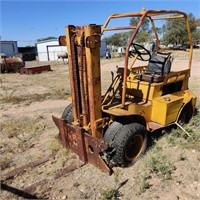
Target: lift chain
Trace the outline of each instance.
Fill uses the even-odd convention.
[[[78,77],[77,62],[76,49],[75,44],[75,40],[76,34],[74,34],[71,38],[70,43],[71,41],[71,47],[72,65],[74,84],[75,82],[74,86],[75,95],[76,100],[75,98],[76,103],[75,104],[77,117],[79,120],[80,122],[80,101],[79,90],[79,86],[78,82],[79,84]]]

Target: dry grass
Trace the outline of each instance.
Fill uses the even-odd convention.
[[[139,195],[144,192],[148,189],[150,188],[150,186],[149,177],[145,174],[144,174],[140,177],[139,188],[139,194],[138,192]]]
[[[115,200],[120,199],[120,193],[117,189],[113,188],[112,189],[108,189],[104,190],[101,192],[101,196],[100,199],[103,200]]]
[[[64,89],[58,89],[60,90],[56,90],[49,92],[41,94],[36,94],[26,95],[18,96],[14,94],[14,91],[13,91],[9,93],[6,91],[5,90],[5,94],[0,97],[0,103],[7,103],[18,104],[24,102],[31,102],[42,101],[50,99],[52,100],[61,99],[66,99],[68,95],[69,97],[69,92],[64,91]]]
[[[50,152],[54,152],[56,151],[57,153],[55,159],[57,163],[60,167],[64,167],[67,162],[68,164],[70,160],[71,162],[73,157],[72,155],[69,149],[68,149],[64,147],[63,146],[57,137],[55,137],[53,138],[49,140],[48,139],[47,146],[48,150],[52,151]]]
[[[136,172],[135,178],[136,182],[131,186],[136,190],[132,194],[140,199],[149,195],[149,199],[154,198],[151,194],[155,188],[159,188],[160,191],[162,186],[162,192],[165,193],[170,189],[169,184],[175,184],[177,180],[177,173],[178,175],[178,181],[186,181],[185,179],[186,175],[190,180],[191,183],[195,183],[199,179],[196,175],[199,167],[195,165],[199,162],[197,160],[191,163],[187,160],[192,159],[187,156],[196,151],[197,155],[200,150],[199,146],[200,142],[200,132],[199,130],[200,114],[195,115],[189,123],[184,125],[184,128],[189,132],[191,136],[189,137],[181,130],[179,128],[173,129],[169,132],[165,133],[161,138],[155,140],[153,145],[139,161],[138,161],[136,169],[141,169],[140,173]],[[189,173],[181,175],[183,171],[187,169]],[[184,162],[184,166],[180,165]],[[157,182],[157,186],[153,185]]]
[[[169,133],[166,137],[170,144],[174,146],[177,146],[182,149],[188,148],[193,149],[200,150],[200,145],[199,147],[200,141],[200,132],[199,128],[200,122],[200,114],[195,115],[192,120],[187,124],[183,125],[184,129],[191,134],[189,136],[179,128],[173,129],[170,134]]]
[[[124,169],[117,169],[117,172],[112,176],[108,176],[102,173],[97,169],[91,169],[91,165],[86,165],[61,179],[57,180],[53,186],[53,188],[46,192],[47,198],[55,197],[61,199],[59,195],[63,196],[66,195],[71,199],[93,199],[97,198],[106,199],[156,199],[157,197],[161,199],[174,199],[172,194],[179,195],[176,191],[169,192],[172,187],[177,189],[177,183],[182,182],[178,186],[181,192],[186,188],[192,184],[196,187],[196,182],[199,181],[198,176],[199,169],[196,163],[200,161],[199,152],[199,134],[198,130],[200,118],[198,114],[189,124],[184,127],[191,133],[191,137],[187,137],[180,129],[176,129],[158,139],[148,152],[134,165]],[[15,74],[3,74],[3,79],[0,90],[0,99],[4,113],[3,118],[1,135],[5,136],[7,143],[1,145],[0,149],[3,154],[1,161],[3,168],[8,167],[12,164],[17,164],[16,160],[12,161],[5,156],[8,152],[13,158],[18,156],[21,160],[24,157],[34,156],[41,151],[41,155],[49,153],[49,151],[58,151],[56,157],[46,164],[46,168],[41,168],[41,172],[46,176],[53,173],[74,161],[75,155],[72,154],[59,143],[56,137],[58,130],[49,119],[34,118],[35,113],[20,113],[20,116],[15,117],[7,115],[7,109],[17,110],[18,103],[27,103],[35,101],[44,101],[48,99],[65,99],[69,90],[69,86],[68,82],[69,76],[65,66],[59,65],[52,66],[53,72],[30,76]],[[108,60],[101,60],[102,68],[102,87],[107,88],[106,84],[111,80],[110,70],[116,71],[115,67],[117,63],[121,68],[123,65],[123,58],[116,58]],[[200,85],[199,78],[191,79],[190,87],[194,93],[200,95],[199,91]],[[35,172],[25,176],[20,177],[23,181],[30,178],[27,182],[29,183],[31,179],[35,177],[34,173],[38,174],[37,169]],[[39,110],[40,114],[50,117],[52,110],[47,109],[45,112]],[[125,179],[129,179],[126,185],[119,190],[119,183]],[[25,140],[25,148],[17,148],[16,143],[22,144]],[[19,188],[24,188],[19,185],[20,181],[11,183]],[[55,113],[59,115],[61,108],[55,108]],[[189,199],[187,195],[182,194],[181,199]],[[33,148],[28,148],[26,144],[33,143]],[[19,110],[24,108],[25,104],[20,104]],[[196,153],[191,153],[194,148]],[[42,190],[39,196],[44,194]],[[104,63],[108,61],[108,66]],[[7,199],[2,195],[2,199]],[[22,117],[27,115],[31,117]],[[188,156],[192,154],[193,158]],[[199,194],[197,191],[193,194]],[[61,195],[60,189],[63,190]]]
[[[10,165],[12,162],[11,158],[10,158],[7,156],[1,156],[0,163],[0,170],[3,170],[10,167]]]
[[[60,99],[64,99],[68,96],[70,92],[69,85],[69,74],[66,65],[60,64],[56,62],[48,62],[51,66],[53,70],[52,72],[45,72],[40,74],[30,75],[21,75],[17,73],[13,74],[2,74],[0,81],[0,104],[10,103],[15,104],[21,103],[25,102],[28,103],[36,101],[43,101],[48,99],[55,100]],[[26,65],[34,65],[35,62],[27,62]]]
[[[162,150],[156,146],[150,150],[147,154],[144,159],[144,167],[151,173],[153,173],[157,175],[163,179],[164,180],[166,180],[171,179],[171,175],[174,168],[174,166],[171,162],[169,158],[165,155],[163,150]]]
[[[58,139],[56,138],[54,138],[50,140],[47,142],[47,147],[51,152],[58,151],[61,147],[61,145]]]
[[[9,138],[16,137],[20,140],[27,140],[27,138],[34,137],[34,134],[40,132],[45,129],[45,126],[42,122],[41,124],[42,116],[39,116],[35,118],[28,117],[18,118],[12,118],[12,117],[2,122],[1,127],[2,133],[8,137]]]

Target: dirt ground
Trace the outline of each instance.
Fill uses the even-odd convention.
[[[48,62],[51,66],[52,71],[35,75],[5,74],[0,74],[0,107],[1,111],[0,115],[1,121],[0,146],[1,160],[1,185],[0,199],[25,199],[19,191],[31,191],[32,199],[112,199],[123,199],[127,200],[138,199],[164,199],[168,200],[187,199],[200,199],[200,150],[199,145],[195,146],[190,145],[181,137],[175,140],[168,134],[154,141],[152,146],[146,154],[137,162],[133,165],[125,169],[116,167],[114,169],[114,174],[110,176],[106,174],[89,164],[84,165],[73,171],[56,178],[54,175],[66,167],[80,164],[77,156],[63,148],[57,141],[58,131],[50,116],[61,116],[64,109],[70,102],[66,98],[70,93],[68,66],[61,61],[54,62]],[[111,76],[110,71],[116,71],[116,65],[123,66],[123,58],[114,58],[109,60],[101,59],[102,73],[102,90],[104,93],[111,80]],[[195,50],[194,52],[190,82],[190,89],[200,98],[200,50]],[[5,175],[12,170],[31,162],[42,159],[49,155],[56,151],[56,155],[51,157],[48,161],[43,164],[32,168],[28,168],[21,173],[5,181]],[[187,52],[179,51],[174,52],[173,70],[180,69],[187,65]],[[37,64],[45,64],[47,63],[27,62],[26,66]],[[28,190],[24,190],[36,182],[36,187]],[[197,119],[197,127],[200,124]],[[138,65],[143,64],[138,61]]]

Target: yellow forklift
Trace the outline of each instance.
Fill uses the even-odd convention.
[[[188,88],[188,84],[191,68],[193,48],[188,18],[186,14],[180,11],[174,10],[147,10],[143,9],[139,12],[121,14],[114,14],[109,16],[102,28],[98,25],[92,24],[85,26],[66,26],[66,35],[59,38],[60,45],[66,45],[68,50],[68,57],[70,80],[72,103],[65,109],[61,118],[52,117],[59,130],[60,140],[65,147],[70,149],[79,156],[80,160],[91,163],[106,173],[112,173],[112,167],[115,165],[125,167],[134,162],[145,152],[148,144],[148,137],[151,132],[167,127],[173,124],[177,124],[180,120],[184,122],[188,122],[194,114],[196,106],[196,97]],[[125,51],[124,67],[118,67],[116,76],[113,79],[111,84],[104,95],[102,95],[101,83],[100,58],[101,35],[106,31],[115,31],[118,30],[130,30],[132,34],[127,44]],[[185,21],[188,37],[188,41],[190,45],[187,69],[176,71],[171,71],[172,59],[171,52],[162,51],[160,47],[160,43],[154,22],[158,20],[173,20],[173,19]],[[134,42],[137,35],[146,17],[150,21],[155,35],[156,41],[154,47],[149,50],[142,45]],[[110,20],[131,17],[139,19],[138,25],[134,26],[110,27]],[[141,61],[147,61],[144,66],[135,66],[137,59]]]

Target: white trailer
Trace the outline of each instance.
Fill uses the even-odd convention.
[[[65,46],[59,46],[59,42],[58,39],[51,39],[53,40],[48,40],[39,42],[36,44],[37,46],[38,57],[39,61],[50,61],[57,60],[59,56],[59,55],[63,55],[67,53],[67,47]],[[105,40],[103,40],[102,42],[101,40],[100,57],[105,57],[106,55],[106,53],[107,45]]]
[[[53,40],[42,41],[37,43],[37,45],[38,57],[39,61],[51,61],[56,60],[58,59],[58,55],[67,53],[67,48],[64,46],[59,46],[59,42],[58,39],[51,39]]]

